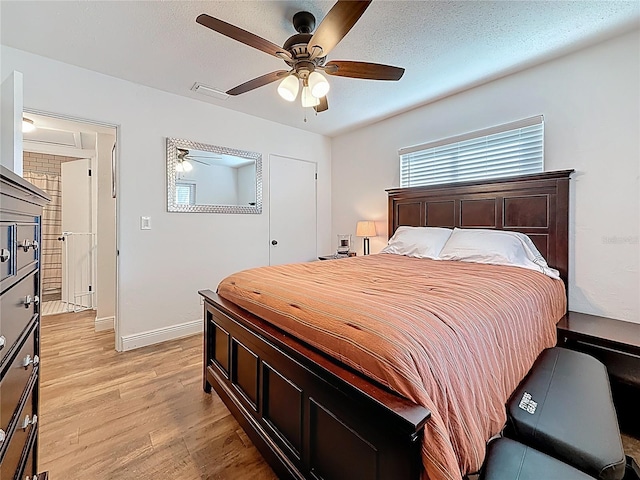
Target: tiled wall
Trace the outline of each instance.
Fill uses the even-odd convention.
[[[24,152],[23,157],[23,170],[32,172],[53,174],[60,176],[61,174],[61,163],[65,161],[76,160],[76,158],[47,154],[28,152]]]

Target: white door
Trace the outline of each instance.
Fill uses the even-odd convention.
[[[317,259],[316,182],[316,163],[271,155],[269,173],[270,247],[270,265],[311,261]]]
[[[65,242],[63,249],[63,277],[62,300],[69,303],[75,309],[92,307],[93,287],[93,268],[94,240],[92,232],[91,204],[91,178],[90,174],[91,160],[86,159],[65,162],[61,164],[62,176],[61,184],[62,200],[62,230],[64,234]]]

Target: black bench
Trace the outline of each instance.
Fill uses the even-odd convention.
[[[513,440],[506,438],[500,438],[489,443],[487,454],[487,459],[478,480],[585,480],[594,480],[584,473],[554,458]]]
[[[624,454],[606,368],[601,362],[586,354],[556,347],[546,350],[540,355],[529,373],[513,394],[507,405],[508,422],[504,432],[507,437],[489,443],[485,464],[480,476],[481,480],[569,479],[594,478],[602,480],[640,480],[640,472],[635,462]]]
[[[626,460],[611,394],[607,372],[603,364],[587,354],[556,347],[545,350],[538,358],[528,375],[514,392],[507,406],[508,424],[506,432],[515,439],[565,462],[601,480],[620,480],[624,477]]]

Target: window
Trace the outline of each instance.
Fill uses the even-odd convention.
[[[405,187],[448,183],[495,178],[541,172],[543,171],[544,121],[541,115],[516,122],[412,147],[400,149],[400,186]]]
[[[195,183],[180,182],[176,182],[176,204],[181,205],[195,205]]]

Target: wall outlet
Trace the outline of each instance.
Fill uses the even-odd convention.
[[[151,228],[151,218],[147,216],[141,216],[140,219],[140,229],[143,230],[150,230]]]

